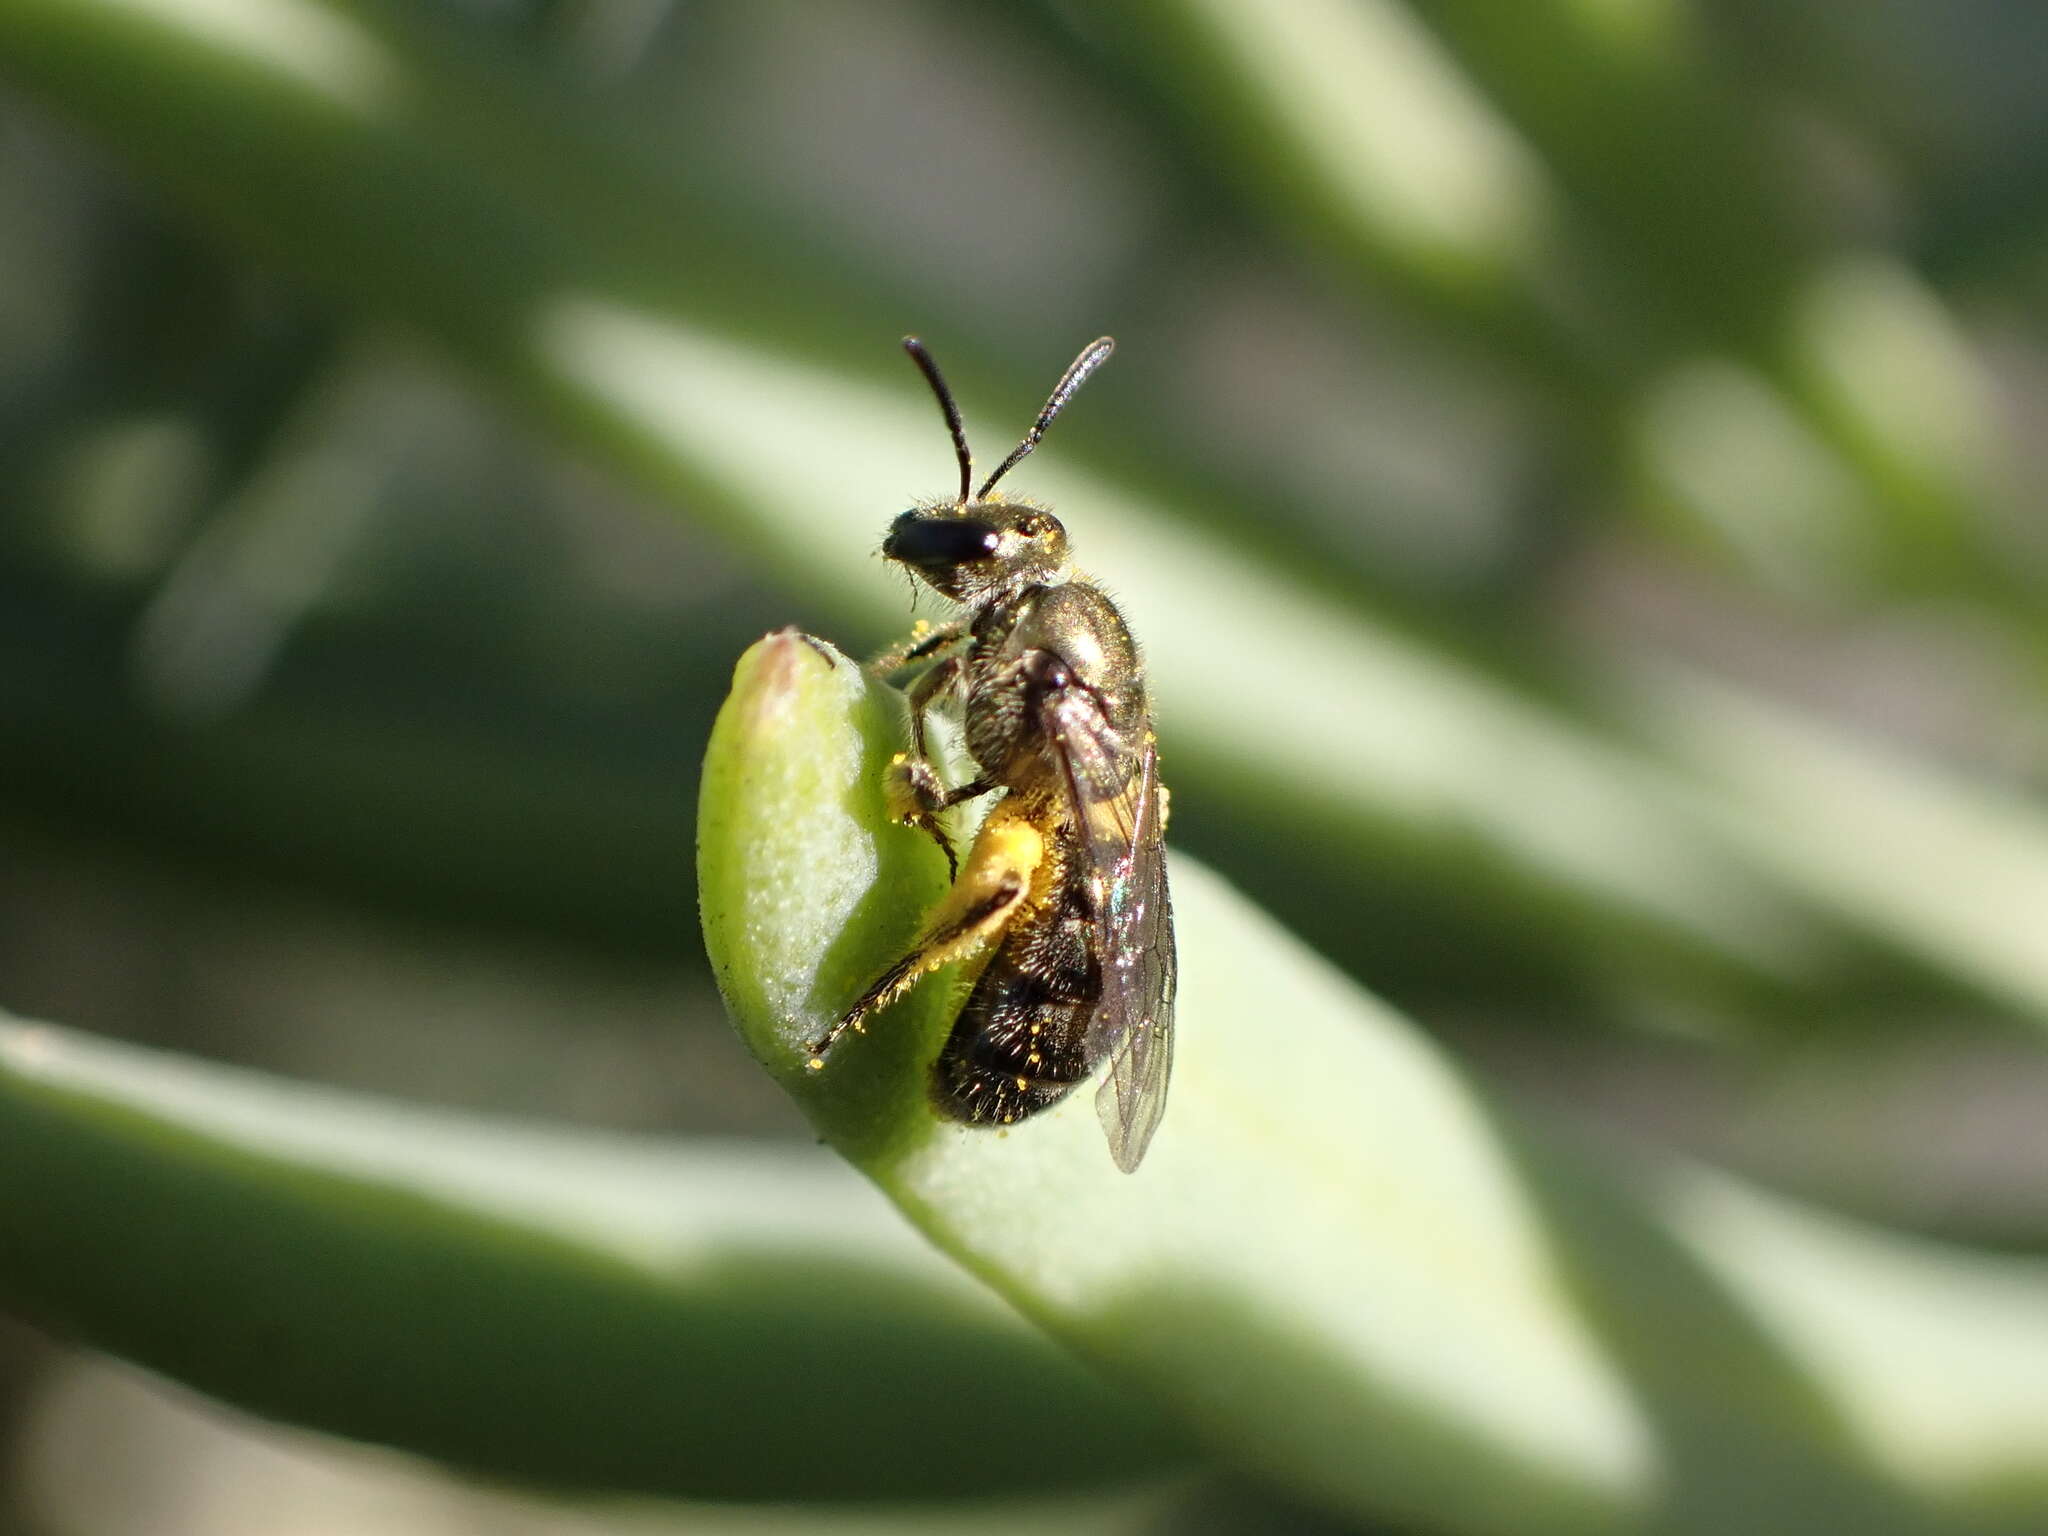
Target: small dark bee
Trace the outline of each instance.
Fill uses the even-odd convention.
[[[1107,1060],[1109,1072],[1095,1100],[1115,1163],[1127,1173],[1138,1167],[1163,1113],[1171,1063],[1176,957],[1163,845],[1166,808],[1139,653],[1121,614],[1101,589],[1071,573],[1066,532],[1048,508],[995,494],[995,485],[1031,451],[1073,394],[1114,349],[1104,336],[1076,357],[1022,442],[976,490],[961,415],[933,359],[915,337],[902,343],[935,392],[954,442],[960,475],[958,498],[919,505],[895,518],[881,552],[967,611],[955,621],[919,630],[873,664],[884,673],[925,664],[910,690],[911,748],[891,765],[888,790],[899,819],[933,837],[946,854],[954,881],[916,946],[869,987],[810,1050],[812,1069],[843,1035],[949,961],[987,956],[932,1072],[931,1095],[941,1114],[971,1124],[1011,1124],[1056,1103]],[[926,713],[946,702],[958,703],[977,777],[948,790],[929,758]],[[1001,791],[961,866],[938,816],[953,805]]]

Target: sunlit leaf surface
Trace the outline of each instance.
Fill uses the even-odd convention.
[[[761,640],[741,662],[707,762],[702,847],[706,935],[742,1035],[812,1117],[937,1243],[1109,1373],[1170,1403],[1225,1457],[1362,1512],[1396,1508],[1480,1531],[1709,1530],[1723,1482],[1768,1459],[1775,1480],[1747,1490],[1759,1529],[1790,1529],[1813,1498],[1880,1509],[1898,1483],[1926,1502],[1928,1524],[1996,1496],[2048,1511],[2048,1270],[1917,1246],[1824,1218],[1700,1172],[1645,1168],[1620,1181],[1557,1149],[1504,1113],[1399,1017],[1349,985],[1188,856],[1172,861],[1181,954],[1180,1045],[1167,1120],[1136,1175],[1114,1171],[1085,1091],[1023,1124],[997,1132],[938,1123],[923,1084],[959,989],[942,974],[812,1072],[805,1046],[900,948],[917,912],[905,869],[922,867],[928,894],[943,881],[922,839],[881,815],[874,773],[900,728],[863,672],[789,631]]]

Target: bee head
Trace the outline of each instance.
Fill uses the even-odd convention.
[[[957,602],[973,604],[993,595],[1052,580],[1063,570],[1069,553],[1064,527],[1050,512],[1027,503],[991,499],[916,507],[897,516],[883,545],[884,556],[908,567],[941,594]]]
[[[1064,528],[1049,511],[1026,502],[1011,502],[990,493],[1003,476],[1037,446],[1045,431],[1078,387],[1113,352],[1113,340],[1102,336],[1076,356],[1027,435],[977,490],[973,489],[972,462],[959,410],[933,359],[917,338],[907,336],[902,344],[925,375],[939,401],[953,440],[960,474],[958,499],[916,507],[897,516],[882,548],[885,556],[910,568],[941,594],[961,603],[977,603],[990,597],[1055,578],[1067,564],[1068,546]]]

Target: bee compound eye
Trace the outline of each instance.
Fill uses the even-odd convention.
[[[977,520],[907,514],[897,520],[884,544],[884,555],[918,567],[939,568],[988,558],[999,550],[1000,532],[988,523]]]

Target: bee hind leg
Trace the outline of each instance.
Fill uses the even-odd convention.
[[[821,1037],[807,1046],[810,1069],[822,1068],[824,1055],[847,1031],[863,1032],[867,1018],[907,993],[925,975],[981,946],[1001,925],[1027,892],[1028,876],[1013,871],[997,888],[949,918],[945,917],[912,950],[885,971]]]
[[[874,982],[820,1038],[807,1044],[808,1068],[821,1069],[824,1055],[849,1031],[863,1032],[867,1018],[907,993],[919,980],[950,962],[975,953],[1001,933],[1030,892],[1044,854],[1043,840],[1032,828],[1019,825],[979,839],[964,878],[955,883],[924,938]]]

